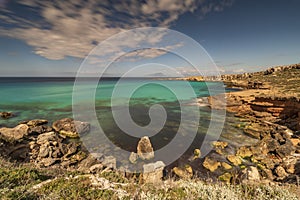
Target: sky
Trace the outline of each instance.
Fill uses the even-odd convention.
[[[0,0],[0,76],[76,76],[79,72],[84,75],[91,76],[96,75],[95,70],[103,69],[105,76],[120,76],[138,66],[143,66],[138,75],[159,76],[170,76],[170,71],[185,76],[196,75],[195,66],[204,71],[209,71],[212,61],[221,74],[249,72],[262,70],[273,66],[300,63],[300,0],[150,0],[90,0],[86,1],[80,0],[64,1],[56,0],[52,1],[28,0],[17,1],[9,0]],[[152,26],[151,32],[138,29]],[[191,41],[197,42],[201,48],[192,45]],[[108,68],[104,68],[113,59]],[[165,28],[163,32],[159,28]]]

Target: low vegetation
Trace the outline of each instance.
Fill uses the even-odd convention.
[[[214,199],[226,199],[230,200],[239,199],[276,199],[280,200],[287,199],[300,199],[297,193],[299,189],[296,185],[271,185],[267,184],[247,185],[243,184],[239,185],[230,185],[223,183],[207,183],[196,179],[190,180],[179,180],[177,181],[170,179],[164,181],[160,184],[155,185],[139,183],[139,179],[134,177],[128,179],[124,177],[116,172],[104,172],[97,174],[84,174],[77,172],[58,172],[54,169],[49,169],[45,170],[39,169],[35,169],[30,165],[17,165],[1,159],[0,166],[0,193],[1,199]],[[98,177],[98,182],[93,181],[90,177]]]

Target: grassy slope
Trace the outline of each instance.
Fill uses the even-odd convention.
[[[287,95],[291,96],[300,97],[300,70],[298,69],[287,69],[289,70],[277,71],[269,75],[255,74],[249,79],[252,81],[256,81],[267,82],[271,85],[271,90],[278,95],[286,96]]]

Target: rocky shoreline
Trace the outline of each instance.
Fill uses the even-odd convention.
[[[235,126],[243,131],[247,135],[257,142],[250,145],[233,146],[229,141],[212,141],[213,151],[203,158],[199,149],[194,149],[184,165],[179,164],[166,167],[162,161],[150,163],[155,155],[149,138],[142,138],[136,146],[136,152],[132,152],[127,161],[134,163],[139,159],[151,161],[143,166],[143,173],[135,174],[141,183],[158,183],[169,178],[170,176],[179,178],[184,180],[194,178],[199,178],[206,181],[222,181],[228,183],[244,183],[249,184],[266,183],[270,184],[287,183],[299,186],[300,180],[300,99],[294,95],[284,97],[274,89],[265,87],[268,83],[257,84],[253,90],[253,80],[242,81],[242,85],[237,84],[236,79],[232,78],[234,87],[244,88],[245,90],[226,93],[226,111],[232,113],[240,120]],[[0,153],[3,158],[21,163],[30,163],[37,168],[63,169],[70,171],[80,171],[86,173],[96,173],[106,171],[120,171],[115,157],[98,153],[89,153],[77,137],[90,131],[90,125],[85,122],[79,122],[69,118],[65,118],[56,121],[49,125],[46,119],[38,119],[20,122],[15,128],[0,127]],[[219,96],[212,96],[208,98],[207,104],[213,109],[221,109],[225,104]],[[13,117],[13,113],[1,112],[0,116],[6,120]],[[270,70],[270,73],[260,73],[268,78],[279,70]],[[298,65],[291,68],[300,71]],[[124,176],[133,176],[129,173],[123,173]],[[252,84],[245,87],[244,82]],[[286,67],[281,69],[287,71]]]
[[[227,106],[227,112],[233,112],[240,119],[240,123],[235,125],[243,130],[245,134],[253,138],[257,139],[257,143],[249,146],[242,146],[236,150],[235,155],[227,155],[219,151],[217,153],[222,154],[233,164],[239,167],[240,172],[238,176],[243,181],[248,181],[261,182],[259,181],[270,182],[272,181],[294,183],[299,185],[300,175],[300,157],[299,110],[300,102],[294,98],[262,98],[257,94],[263,91],[253,90],[245,90],[238,92],[234,92],[226,94]],[[229,182],[237,176],[230,171],[220,176],[219,178]],[[219,109],[218,96],[213,96],[209,101],[212,108]],[[218,160],[214,160],[213,164],[221,166]]]
[[[241,170],[241,176],[247,176],[249,180],[256,181],[272,181],[293,183],[299,185],[300,175],[300,101],[297,93],[284,92],[276,88],[280,88],[283,79],[287,76],[295,85],[295,80],[299,81],[298,74],[300,71],[300,64],[271,68],[263,72],[249,73],[238,75],[227,75],[221,78],[227,81],[227,87],[234,87],[243,88],[242,91],[231,92],[226,94],[226,108],[227,112],[234,113],[241,123],[235,125],[243,130],[244,134],[256,139],[258,143],[248,146],[243,146],[236,150],[235,159],[239,160],[238,165],[246,170]],[[224,97],[214,96],[208,98],[208,102],[213,109],[222,109]],[[230,173],[224,173],[222,178],[228,181],[235,177]],[[296,86],[290,86],[287,79],[285,88],[293,88]],[[259,78],[260,82],[256,82]]]
[[[183,179],[197,177],[206,180],[210,179],[223,181],[229,183],[263,183],[285,182],[299,185],[300,167],[300,156],[299,111],[300,101],[295,99],[263,98],[258,95],[252,95],[262,92],[261,90],[246,90],[226,94],[228,112],[233,112],[240,122],[237,127],[243,129],[245,134],[257,140],[256,144],[235,148],[227,141],[212,141],[213,151],[202,159],[200,149],[195,149],[189,160],[185,165],[173,166],[170,170],[168,176],[173,175]],[[1,156],[10,160],[15,160],[22,163],[31,163],[38,168],[57,168],[88,173],[105,170],[118,170],[116,158],[110,155],[96,154],[90,154],[79,140],[74,139],[85,133],[89,132],[90,126],[87,122],[79,122],[69,118],[65,118],[56,121],[49,125],[47,120],[38,119],[20,122],[15,128],[0,127],[0,148]],[[167,177],[163,173],[165,165],[161,162],[145,164],[141,178],[142,182],[156,183]],[[149,138],[142,138],[137,145],[137,153],[133,152],[129,158],[130,163],[135,163],[137,159],[150,160],[155,156]],[[210,106],[215,109],[219,108],[218,96],[211,96],[208,101]],[[200,167],[204,173],[206,170],[206,175],[197,173]]]

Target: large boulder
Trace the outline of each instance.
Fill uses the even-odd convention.
[[[65,118],[55,121],[52,125],[53,129],[58,132],[62,135],[72,138],[77,138],[82,134],[89,132],[90,128],[90,124],[86,122],[84,122],[76,121],[70,118]]]
[[[152,145],[150,141],[149,137],[145,136],[143,137],[142,137],[138,143],[137,149],[137,153],[140,159],[141,158],[143,160],[149,160],[153,158],[154,158],[154,153]]]
[[[5,128],[7,127],[0,128],[0,139],[2,139],[6,141],[12,143],[21,140],[24,136],[28,135],[28,131],[29,127],[28,126],[24,124],[21,124],[13,128]]]
[[[146,183],[157,183],[161,182],[161,180],[163,176],[163,170],[165,166],[165,165],[162,161],[158,161],[154,163],[151,163],[143,165],[143,175],[142,173],[143,181]]]

